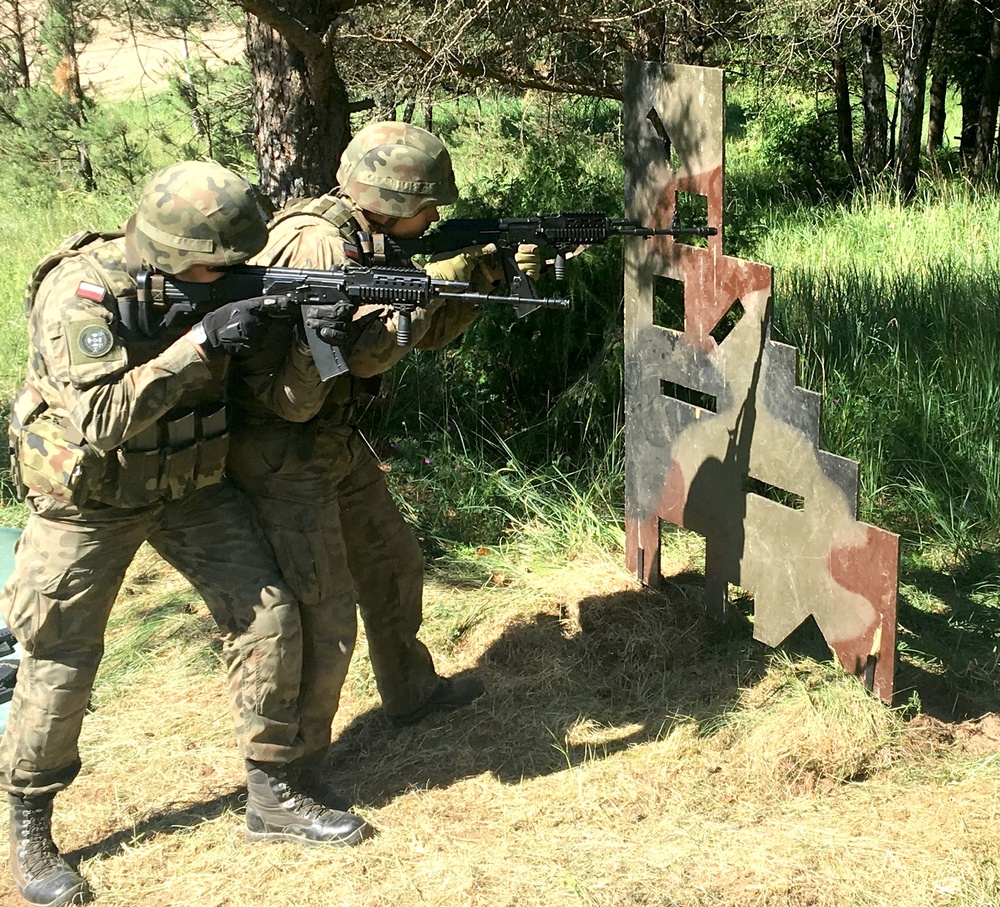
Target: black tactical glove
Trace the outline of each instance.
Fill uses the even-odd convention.
[[[316,332],[323,341],[332,346],[343,346],[348,338],[348,330],[358,306],[347,299],[333,303],[304,305],[301,310],[304,328],[309,332]]]
[[[208,357],[219,355],[245,356],[263,348],[267,338],[270,320],[265,313],[265,309],[280,310],[284,301],[281,297],[270,296],[252,298],[226,304],[206,315],[195,329],[195,339]]]

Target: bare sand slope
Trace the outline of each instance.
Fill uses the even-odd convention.
[[[176,64],[184,58],[183,41],[132,32],[114,23],[102,22],[95,40],[82,49],[80,56],[81,80],[84,88],[103,96],[120,98],[141,97],[161,89],[170,74],[176,72]],[[189,39],[189,55],[222,65],[239,59],[244,53],[244,36],[242,26],[228,25]]]

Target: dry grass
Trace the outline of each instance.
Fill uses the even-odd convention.
[[[108,655],[133,644],[136,623],[155,611],[159,619],[134,670],[123,658],[104,681],[84,730],[84,774],[56,803],[56,836],[95,886],[105,907],[172,905],[394,907],[519,907],[661,905],[679,907],[797,907],[989,905],[1000,903],[997,821],[1000,777],[996,718],[954,728],[888,711],[826,665],[768,655],[750,640],[746,621],[706,626],[680,580],[663,597],[642,592],[610,562],[578,562],[559,572],[485,574],[483,584],[429,585],[426,633],[445,673],[476,667],[489,683],[490,695],[469,710],[393,733],[381,721],[362,641],[351,672],[329,759],[331,785],[349,792],[381,835],[359,848],[300,850],[288,845],[247,846],[242,835],[243,781],[219,671],[213,664],[210,624],[201,605],[189,606],[186,587],[148,554],[132,569]],[[1,903],[19,904],[6,877],[0,881]],[[164,595],[179,604],[173,619],[163,611]]]

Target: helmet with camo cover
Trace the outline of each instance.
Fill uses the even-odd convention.
[[[153,176],[141,194],[134,221],[134,232],[137,249],[143,261],[154,269],[174,275],[198,265],[219,267],[240,264],[262,250],[267,240],[266,218],[249,183],[242,177],[215,162],[187,161],[168,166]]]
[[[337,175],[341,194],[346,195],[365,210],[395,218],[410,218],[427,207],[453,204],[458,196],[450,154],[441,141],[428,131],[409,124],[387,121],[372,123],[362,129],[350,142],[342,155]]]

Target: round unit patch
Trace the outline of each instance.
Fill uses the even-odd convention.
[[[112,348],[114,344],[114,338],[109,328],[104,325],[92,325],[84,328],[79,335],[79,347],[86,356],[93,358],[99,358],[105,356]]]

